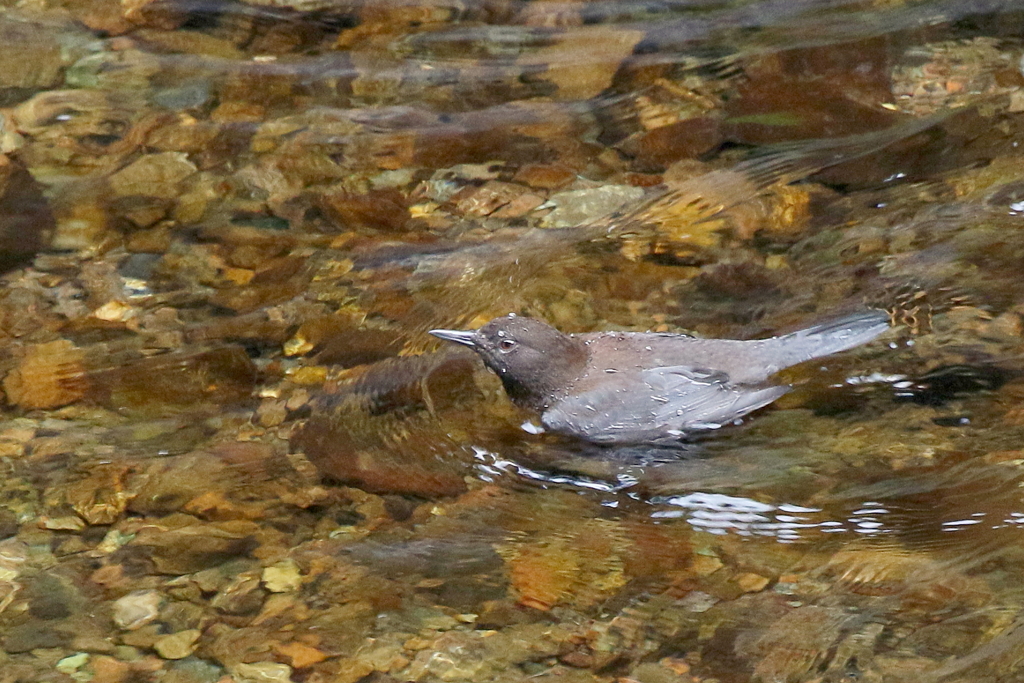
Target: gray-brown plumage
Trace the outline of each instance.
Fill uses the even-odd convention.
[[[500,378],[510,398],[519,405],[538,411],[546,429],[575,436],[597,443],[664,443],[676,440],[686,432],[718,427],[768,404],[789,390],[788,386],[767,384],[769,377],[785,367],[867,343],[889,328],[887,313],[872,310],[782,336],[750,341],[693,338],[682,334],[613,332],[567,335],[538,320],[509,314],[473,331],[431,330],[436,337],[471,347]]]

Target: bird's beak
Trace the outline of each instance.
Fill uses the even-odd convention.
[[[453,342],[471,347],[476,347],[476,342],[477,334],[475,330],[468,331],[437,329],[429,330],[429,334],[444,340]]]

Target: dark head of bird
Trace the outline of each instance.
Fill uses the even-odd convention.
[[[466,331],[435,329],[429,333],[445,340],[468,346],[480,355],[484,363],[499,376],[510,398],[520,404],[539,410],[545,409],[553,400],[557,400],[571,382],[583,372],[589,357],[587,346],[582,340],[571,337],[538,320],[511,315],[494,319],[479,329]]]

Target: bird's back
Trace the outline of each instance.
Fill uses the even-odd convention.
[[[765,381],[777,371],[794,364],[840,351],[868,342],[888,328],[888,315],[871,311],[778,337],[751,341],[700,339],[681,335],[650,333],[602,333],[580,336],[591,355],[583,373],[572,382],[563,395],[543,412],[542,419],[547,428],[599,443],[671,443],[688,431],[718,427],[768,404],[790,389],[787,385],[773,386]]]
[[[635,374],[651,368],[681,366],[707,369],[723,373],[729,382],[740,384],[757,384],[765,381],[777,371],[804,361],[833,354],[866,343],[889,328],[888,315],[880,311],[868,311],[785,335],[767,339],[746,341],[695,338],[676,334],[615,332],[580,335],[591,351],[591,363],[584,383],[595,381],[604,374],[618,373]]]

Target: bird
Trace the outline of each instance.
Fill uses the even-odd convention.
[[[694,432],[719,428],[773,402],[792,388],[788,384],[770,384],[769,378],[780,370],[808,360],[837,353],[869,342],[889,328],[890,316],[883,311],[867,310],[785,335],[756,340],[708,339],[677,333],[651,332],[602,332],[568,335],[540,320],[513,313],[494,319],[475,330],[430,329],[433,336],[471,348],[499,378],[513,403],[539,414],[544,429],[603,445],[632,444],[669,445]]]

